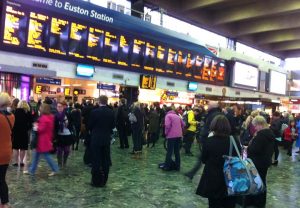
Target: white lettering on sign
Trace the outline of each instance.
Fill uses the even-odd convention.
[[[33,1],[33,2],[43,4],[47,6],[52,6],[56,8],[63,9],[67,11],[82,15],[109,23],[113,23],[114,21],[113,17],[107,16],[106,14],[97,12],[96,10],[89,10],[81,7],[77,5],[74,5],[70,2],[66,1],[63,3],[62,1],[58,0],[30,0]]]

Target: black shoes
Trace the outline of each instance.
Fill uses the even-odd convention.
[[[277,166],[278,164],[278,160],[275,160],[272,164],[272,165]]]

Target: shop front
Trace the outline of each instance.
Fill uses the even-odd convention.
[[[46,97],[55,98],[59,101],[77,102],[81,103],[84,100],[89,101],[93,104],[100,95],[106,95],[109,99],[109,103],[114,103],[119,101],[119,92],[120,86],[116,84],[108,83],[101,83],[96,81],[90,80],[77,79],[67,78],[56,78],[38,77],[34,78],[33,85],[34,93],[34,97],[36,100],[41,99],[45,99]]]
[[[13,97],[23,100],[27,100],[28,101],[30,94],[32,82],[32,77],[28,75],[18,74],[14,73],[10,73],[0,72],[0,92],[6,92]]]

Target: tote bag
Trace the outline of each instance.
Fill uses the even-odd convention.
[[[228,196],[251,195],[255,195],[261,193],[266,189],[261,178],[256,168],[251,159],[247,158],[248,159],[242,159],[239,150],[233,137],[231,135],[230,139],[230,143],[229,156],[224,156],[225,160],[223,169]],[[232,155],[233,146],[237,153],[238,157],[232,156]]]

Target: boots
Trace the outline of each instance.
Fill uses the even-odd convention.
[[[62,155],[57,155],[57,159],[59,168],[62,168],[63,166]]]

